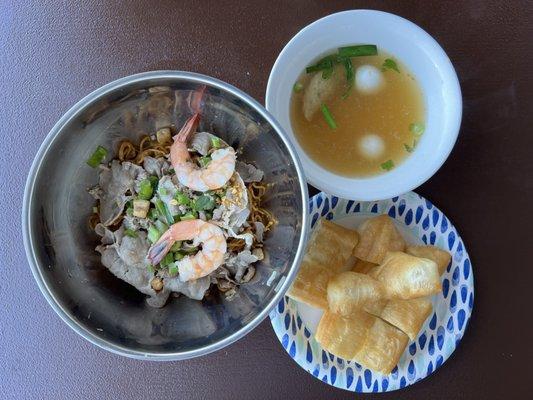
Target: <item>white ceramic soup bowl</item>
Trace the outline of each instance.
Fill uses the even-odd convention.
[[[442,166],[454,146],[460,127],[462,111],[462,99],[457,75],[446,53],[430,35],[412,22],[393,14],[370,10],[353,10],[333,14],[316,21],[304,28],[292,38],[279,55],[271,71],[266,92],[266,107],[278,120],[296,148],[309,183],[325,192],[348,199],[363,200],[377,200],[389,198],[410,191],[425,182]],[[292,130],[290,119],[290,102],[293,85],[302,71],[320,56],[334,51],[339,47],[355,44],[376,44],[379,50],[385,51],[401,61],[415,77],[422,90],[426,110],[425,130],[414,152],[403,162],[387,173],[364,178],[352,178],[339,175],[325,169],[310,158],[301,147]]]

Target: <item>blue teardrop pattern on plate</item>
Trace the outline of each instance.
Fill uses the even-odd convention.
[[[356,213],[360,212],[361,206],[362,205],[358,202],[355,206],[353,212]]]
[[[441,350],[442,350],[444,343],[444,339],[445,331],[443,327],[442,326],[438,326],[440,327],[437,330],[437,345],[440,351]]]
[[[406,381],[405,377],[402,376],[400,380],[400,388],[404,388],[405,387],[407,382]]]
[[[331,362],[334,362],[335,356],[333,354],[329,353],[329,358]]]
[[[332,196],[331,199],[331,209],[334,209],[336,206],[338,202],[338,197],[334,196]]]
[[[398,215],[401,216],[402,216],[406,208],[406,203],[404,199],[402,199],[399,204],[398,209]]]
[[[470,266],[470,261],[467,257],[467,259],[465,259],[463,266],[463,275],[465,280],[468,279],[468,278],[470,274],[471,264]]]
[[[299,315],[297,315],[297,318],[296,318],[298,330],[300,330],[302,326],[302,321]]]
[[[431,245],[434,245],[436,241],[436,234],[433,230],[430,234],[430,238],[429,241]]]
[[[333,212],[330,211],[326,216],[326,218],[325,216],[326,220],[331,220],[335,217],[334,216]]]
[[[349,388],[352,384],[354,379],[354,375],[353,371],[349,366],[346,370],[346,388]]]
[[[348,214],[355,201],[351,200],[349,200],[346,205],[346,214]]]
[[[328,383],[327,375],[324,375],[322,379],[322,380],[324,383]]]
[[[450,305],[449,305],[451,313],[455,313],[456,309],[457,301],[457,294],[455,290],[453,290],[451,296],[450,301]]]
[[[453,246],[455,242],[455,234],[452,230],[448,235],[448,246],[449,250],[452,250]]]
[[[424,199],[426,204],[426,207],[429,209],[433,208],[433,204],[427,199]]]
[[[313,214],[313,215],[311,223],[311,227],[314,227],[318,219],[319,215],[320,214],[317,213]]]
[[[360,375],[357,380],[355,391],[358,392],[362,392],[362,381]]]
[[[372,383],[372,373],[369,369],[365,369],[364,373],[365,383],[369,389]]]
[[[415,218],[415,222],[418,224],[423,214],[423,208],[419,206],[416,211]]]
[[[415,377],[416,375],[416,371],[415,366],[413,361],[412,359],[409,363],[408,368],[408,378],[411,382]]]
[[[391,376],[395,379],[399,378],[398,377],[399,372],[398,367],[399,366],[395,366],[391,372]]]
[[[427,245],[427,237],[425,234],[422,236],[422,241],[425,242],[423,243]]]
[[[288,330],[290,325],[290,316],[289,314],[285,314],[284,322],[285,324],[285,329]]]
[[[454,324],[453,315],[449,317],[446,329],[448,330],[448,332],[452,333],[454,329]]]
[[[312,350],[310,344],[310,342],[307,342],[307,346],[306,357],[307,362],[312,363],[313,359],[313,355]]]
[[[336,380],[337,374],[337,370],[334,365],[333,367],[332,365],[330,372],[330,380],[331,384],[334,384]]]
[[[395,203],[398,201],[399,197],[400,196],[396,196],[392,198],[392,202]]]
[[[409,209],[406,214],[405,217],[405,223],[406,225],[410,225],[412,221],[413,217],[413,213],[411,209]]]
[[[467,300],[468,292],[468,287],[465,285],[461,285],[460,291],[461,293],[461,300],[463,304],[465,304]]]
[[[427,339],[427,337],[424,331],[420,336],[418,340],[419,346],[421,350],[423,350],[425,346]]]
[[[372,388],[372,392],[376,393],[377,392],[379,391],[379,388],[377,380],[375,380]]]
[[[426,216],[423,221],[422,224],[422,228],[426,231],[428,230],[429,226],[429,216]]]
[[[362,370],[362,366],[356,362],[354,362],[354,366],[357,371],[361,371]]]
[[[295,357],[296,353],[296,343],[293,341],[290,347],[289,351],[289,355],[293,358]]]
[[[473,293],[470,293],[468,304],[469,305],[469,309],[472,310],[473,306]]]
[[[433,334],[430,338],[428,345],[428,353],[431,355],[433,355],[435,351],[434,342],[434,337]]]
[[[322,351],[322,364],[326,365],[330,364],[328,362],[328,358],[326,353],[323,349]]]
[[[306,338],[310,338],[311,334],[309,330],[305,327],[304,328],[304,335]]]
[[[321,212],[321,215],[324,216],[329,212],[329,199],[326,197],[324,200],[324,205]]]
[[[463,256],[463,245],[461,241],[459,241],[456,249],[453,255],[453,259],[457,262],[461,262],[459,261],[462,260]]]
[[[458,323],[458,327],[460,331],[462,331],[465,320],[466,314],[465,316],[465,311],[462,309],[460,309],[457,314]]]
[[[435,209],[434,208],[432,215],[432,221],[433,227],[437,227],[438,222],[439,218],[439,212]]]
[[[440,354],[437,358],[435,365],[435,369],[437,369],[442,365],[443,361],[444,361],[442,356]]]
[[[389,209],[388,214],[391,218],[395,218],[396,216],[396,208],[393,206]]]
[[[316,204],[317,208],[319,208],[323,201],[323,197],[324,196],[320,195],[316,197]]]
[[[382,387],[383,391],[387,391],[387,390],[389,383],[387,378],[385,376],[382,380]]]
[[[289,338],[288,334],[284,334],[282,338],[282,341],[281,342],[283,347],[286,349],[288,348]]]
[[[427,371],[427,375],[430,375],[433,371],[433,363],[430,361],[428,365]]]
[[[281,315],[284,311],[285,307],[285,301],[283,297],[278,304],[278,311]]]
[[[453,273],[452,278],[452,282],[454,286],[458,286],[457,285],[459,282],[459,277],[460,273],[458,265],[454,270]]]
[[[378,211],[378,205],[377,203],[373,205],[371,209],[372,214],[373,213],[377,213]]]
[[[318,377],[319,375],[319,366],[317,365],[313,371],[313,373],[312,371],[313,376]]]
[[[416,353],[416,342],[415,344],[414,342],[409,345],[409,352],[412,356],[413,355]]]
[[[446,278],[445,278],[442,283],[442,289],[443,297],[446,298],[447,298],[449,290],[449,280]]]
[[[442,218],[441,225],[440,229],[442,234],[445,233],[448,228],[448,219],[443,214]]]
[[[345,361],[342,359],[338,357],[337,358],[337,364],[341,370],[342,369],[344,368]]]
[[[436,313],[434,313],[430,321],[429,325],[430,329],[434,330],[436,326],[436,322],[437,318]]]

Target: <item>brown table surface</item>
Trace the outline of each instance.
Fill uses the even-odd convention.
[[[523,1],[402,1],[368,2],[332,1],[248,2],[122,1],[89,0],[81,2],[15,1],[0,1],[0,131],[1,216],[0,343],[0,398],[71,399],[250,398],[254,399],[353,398],[354,394],[329,387],[298,367],[282,349],[267,319],[245,338],[223,350],[196,360],[167,363],[143,362],[123,358],[98,349],[71,331],[52,311],[34,283],[23,251],[20,220],[23,185],[32,159],[47,132],[69,107],[89,92],[114,79],[142,71],[168,69],[196,71],[230,82],[263,102],[268,74],[280,50],[297,31],[316,19],[336,11],[359,8],[376,8],[398,14],[420,25],[439,41],[455,65],[463,91],[464,113],[460,137],[448,161],[432,179],[417,190],[443,210],[460,230],[473,262],[476,296],[473,315],[461,345],[448,361],[429,378],[400,392],[367,398],[393,399],[524,398],[532,360],[532,260],[533,153],[532,46],[533,3]]]

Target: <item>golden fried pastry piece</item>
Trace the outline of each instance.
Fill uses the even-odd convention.
[[[374,317],[374,322],[368,332],[364,343],[353,359],[360,364],[375,371],[388,375],[397,364],[408,343],[409,339],[407,335],[402,331],[379,318]]]
[[[369,272],[369,276],[374,278],[383,283],[386,288],[389,299],[409,299],[427,296],[440,292],[441,288],[440,276],[437,265],[434,261],[424,258],[420,258],[401,252],[390,252],[385,257],[382,264],[374,268]]]
[[[321,218],[317,224],[312,234],[298,274],[287,295],[292,298],[318,308],[327,309],[327,282],[333,276],[350,268],[351,264],[349,262],[354,248],[358,241],[358,233]]]
[[[335,276],[330,279],[327,288],[327,295],[329,310],[335,313],[348,317],[355,312],[362,309],[365,304],[372,303],[384,298],[386,295],[386,290],[382,283],[375,279],[367,275],[350,271],[346,271]]]
[[[315,338],[325,350],[339,357],[349,360],[354,359],[356,355],[362,348],[366,340],[367,334],[377,318],[363,311],[358,310],[349,318],[327,311],[323,315],[318,326]]]
[[[398,328],[408,335],[411,340],[415,340],[421,328],[425,321],[431,313],[432,309],[432,305],[431,301],[427,296],[415,299],[382,301],[366,305],[364,310],[376,316],[381,318],[392,325]]]
[[[355,272],[366,274],[374,267],[378,264],[371,263],[357,258],[351,270]]]
[[[383,260],[387,252],[398,251],[403,251],[406,245],[404,240],[396,228],[392,219],[386,215],[380,215],[380,216],[369,219],[362,224],[359,230],[360,234],[360,239],[354,251],[354,255],[359,259],[376,264],[380,264]]]
[[[446,251],[434,246],[426,245],[428,246],[408,246],[405,253],[418,257],[430,259],[436,263],[438,267],[439,275],[442,275],[445,271],[451,260],[451,254]]]

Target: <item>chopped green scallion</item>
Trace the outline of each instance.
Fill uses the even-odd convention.
[[[168,193],[167,189],[163,187],[160,187],[158,191],[159,191],[159,193],[163,196],[167,195]]]
[[[176,252],[180,250],[182,245],[182,242],[180,241],[176,241],[172,246],[170,249],[171,252]]]
[[[386,59],[385,59],[382,65],[382,70],[384,71],[388,69],[390,69],[400,73],[400,72],[399,68],[397,64],[393,59],[388,58]]]
[[[159,181],[159,178],[156,176],[151,176],[148,178],[151,184],[153,191],[157,190],[158,185]]]
[[[188,205],[190,204],[190,200],[188,196],[182,192],[178,191],[177,191],[174,197],[180,205]]]
[[[202,195],[195,200],[193,205],[194,209],[198,211],[203,210],[210,210],[214,209],[215,205],[215,201],[214,200],[211,196],[207,195]]]
[[[380,165],[383,170],[389,171],[394,168],[394,163],[391,159],[388,160]]]
[[[151,183],[149,179],[144,179],[144,180],[140,182],[139,188],[139,192],[138,194],[140,199],[145,200],[150,200],[152,196],[153,192],[152,184]]]
[[[154,243],[158,241],[161,235],[161,234],[157,228],[156,227],[151,225],[148,229],[148,236],[147,234],[148,240],[152,243]]]
[[[97,148],[86,162],[90,167],[95,168],[103,162],[108,153],[107,149],[101,146],[97,146]]]
[[[169,265],[170,264],[174,262],[174,255],[171,253],[167,253],[163,259],[161,260],[160,265],[160,266],[164,267]]]
[[[135,238],[138,236],[136,232],[134,230],[130,229],[125,229],[124,232],[125,235],[130,237]]]
[[[174,262],[170,264],[169,264],[168,268],[168,272],[171,277],[175,276],[177,275],[179,271],[178,272],[178,267]]]
[[[159,199],[158,198],[155,202],[155,206],[159,214],[164,217],[168,225],[175,223],[173,217],[168,209],[168,207]]]
[[[163,222],[160,220],[156,220],[154,224],[155,224],[155,226],[161,234],[162,234],[168,230],[168,225]]]
[[[203,156],[205,157],[200,157],[198,160],[199,163],[202,168],[206,167],[211,161],[211,157],[209,156]]]
[[[322,78],[325,80],[329,79],[332,75],[334,71],[333,67],[326,69],[322,71]]]
[[[183,259],[185,256],[186,255],[180,252],[174,252],[174,259],[175,261],[179,261]]]
[[[222,142],[220,138],[215,136],[212,136],[211,139],[211,144],[213,148],[217,149],[221,147],[222,146]]]
[[[325,120],[330,128],[334,130],[335,128],[336,130],[337,126],[332,114],[331,113],[327,106],[323,103],[321,106],[321,110]]]
[[[338,48],[338,53],[339,57],[344,57],[342,58],[351,57],[368,56],[377,55],[377,46],[368,44],[366,45],[358,45],[342,47]]]
[[[413,123],[409,125],[409,129],[411,133],[415,136],[419,137],[420,136],[424,133],[425,129],[425,127],[423,123]]]
[[[293,92],[298,93],[302,91],[304,87],[300,82],[296,82],[293,86]]]
[[[197,219],[197,213],[195,212],[189,212],[184,215],[180,217],[181,222],[182,221],[186,220],[190,220]]]

